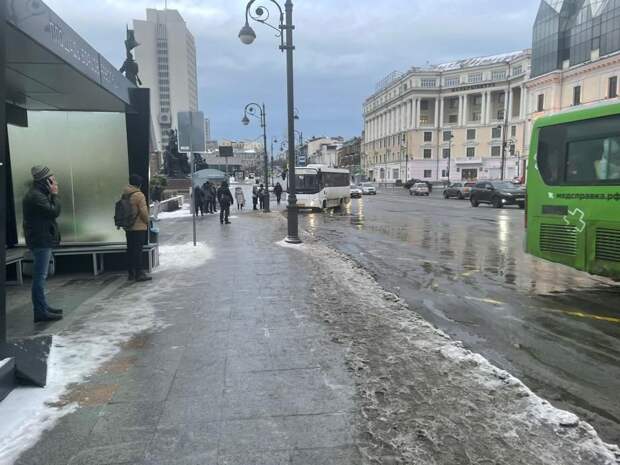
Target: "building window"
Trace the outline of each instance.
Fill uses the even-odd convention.
[[[544,111],[544,94],[539,94],[538,96],[537,107],[537,111],[540,112]]]
[[[448,118],[449,125],[450,124],[454,124],[458,123],[458,115],[450,115]]]
[[[423,153],[424,159],[431,159],[432,157],[432,149],[424,149]]]
[[[512,126],[511,129],[511,137],[513,137],[513,138],[517,136],[517,128],[516,126]]]
[[[436,86],[436,79],[421,79],[421,87],[424,88],[435,88]]]
[[[522,65],[518,65],[513,68],[513,76],[517,76],[523,73],[523,67]]]
[[[432,170],[424,170],[424,178],[431,178],[432,176]]]
[[[474,158],[475,156],[475,147],[468,147],[466,153],[468,158]]]
[[[481,113],[479,112],[473,112],[472,115],[472,122],[477,122],[481,120]]]
[[[511,156],[514,156],[516,153],[516,146],[513,144],[511,144],[509,148],[509,152]]]
[[[499,157],[501,154],[501,147],[499,146],[492,146],[491,149],[491,156],[494,157]]]
[[[492,74],[492,80],[496,81],[499,80],[505,80],[507,74],[505,70],[503,71],[493,71]]]
[[[618,80],[617,76],[614,76],[609,78],[608,85],[608,98],[614,98],[618,96]]]
[[[420,103],[420,109],[423,111],[427,111],[429,108],[429,101],[427,100],[421,100]]]
[[[573,105],[576,106],[581,104],[581,86],[575,86],[573,89]]]
[[[450,158],[451,152],[451,150],[447,148],[444,148],[442,153],[443,159],[447,159]]]
[[[432,132],[424,132],[424,142],[431,142],[432,140]]]
[[[448,170],[444,170],[446,169],[442,170],[442,177],[448,177]]]
[[[496,127],[492,128],[492,138],[494,139],[498,139],[502,137],[502,128],[500,127]]]
[[[459,85],[460,83],[460,79],[457,77],[453,77],[451,78],[447,78],[445,82],[445,85],[448,87],[455,87]]]
[[[467,140],[475,140],[476,138],[476,130],[474,129],[468,129],[467,132]]]
[[[452,140],[452,132],[450,131],[444,131],[443,134],[443,141],[446,142]]]
[[[483,74],[481,73],[472,73],[468,75],[468,82],[471,83],[477,83],[482,82],[483,78]]]
[[[395,180],[400,178],[399,171],[399,169],[393,169],[392,174],[393,179],[395,179]]]

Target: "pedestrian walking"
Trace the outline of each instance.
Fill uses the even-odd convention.
[[[258,186],[259,182],[257,180],[253,187],[252,194],[253,206],[253,210],[256,211],[259,197],[259,190]]]
[[[237,209],[242,211],[245,205],[245,198],[242,187],[236,187],[235,190],[235,196],[237,203]]]
[[[276,194],[277,205],[280,205],[281,201],[282,193],[283,193],[283,189],[280,183],[278,182],[275,187],[274,190],[275,196]]]
[[[230,206],[235,203],[231,192],[228,186],[228,183],[224,181],[221,185],[217,192],[217,198],[219,202],[220,206],[220,224],[230,224],[229,218],[230,212]]]
[[[54,175],[47,166],[36,166],[31,169],[33,183],[23,199],[23,228],[27,246],[33,257],[32,284],[32,300],[34,316],[34,322],[54,321],[62,319],[63,311],[52,307],[48,304],[46,297],[46,281],[49,270],[49,264],[52,257],[52,248],[60,244],[60,232],[56,221],[61,212],[61,206],[58,198],[59,188]]]
[[[131,212],[132,219],[125,229],[127,245],[128,279],[130,281],[142,282],[151,281],[152,277],[148,276],[143,270],[143,247],[147,240],[147,235],[149,220],[149,214],[145,196],[141,190],[143,180],[141,176],[135,174],[130,176],[129,180],[129,184],[124,190],[122,194],[121,202],[126,201]]]
[[[200,186],[194,186],[194,207],[196,216],[204,216],[205,206],[205,195],[203,191]]]
[[[258,192],[258,197],[260,205],[260,210],[264,210],[265,200],[265,189],[263,184],[260,184],[260,186]]]

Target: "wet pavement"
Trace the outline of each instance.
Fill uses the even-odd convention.
[[[347,255],[370,272],[382,286],[397,294],[428,321],[522,380],[540,396],[549,400],[556,406],[570,410],[592,423],[604,440],[620,444],[620,287],[607,281],[526,255],[523,250],[524,236],[524,212],[515,207],[498,210],[483,206],[473,210],[467,201],[445,200],[437,192],[430,198],[413,198],[398,190],[380,192],[378,196],[354,200],[346,211],[321,214],[304,213],[299,224],[313,236]]]

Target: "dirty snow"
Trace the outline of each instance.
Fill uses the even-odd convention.
[[[156,273],[167,271],[185,271],[197,268],[203,265],[209,260],[213,258],[213,251],[208,245],[202,242],[198,242],[196,246],[192,242],[182,245],[163,245],[159,247],[160,259],[160,267],[153,272]]]
[[[158,220],[174,219],[192,217],[192,213],[190,210],[189,204],[184,204],[182,208],[178,210],[170,212],[162,212],[158,214]]]
[[[368,445],[362,449],[367,462],[418,465],[490,464],[513,465],[616,465],[620,456],[617,446],[605,444],[591,426],[573,414],[556,408],[535,394],[518,379],[493,365],[481,355],[473,353],[424,320],[395,295],[382,289],[370,275],[346,257],[318,243],[307,243],[306,248],[297,248],[312,261],[307,278],[315,290],[318,316],[327,323],[334,340],[347,346],[347,363],[356,380],[361,398],[363,420],[359,426]],[[339,301],[340,305],[319,305],[324,301]]]

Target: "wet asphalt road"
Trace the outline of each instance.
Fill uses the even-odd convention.
[[[429,321],[470,348],[521,379],[536,392],[557,406],[574,412],[593,424],[606,442],[620,444],[620,285],[528,256],[523,252],[524,230],[524,212],[515,207],[498,210],[483,206],[474,210],[467,201],[444,200],[437,191],[432,198],[414,198],[399,190],[353,201],[346,211],[302,214],[300,227],[349,256],[373,274],[381,285],[397,294]]]

